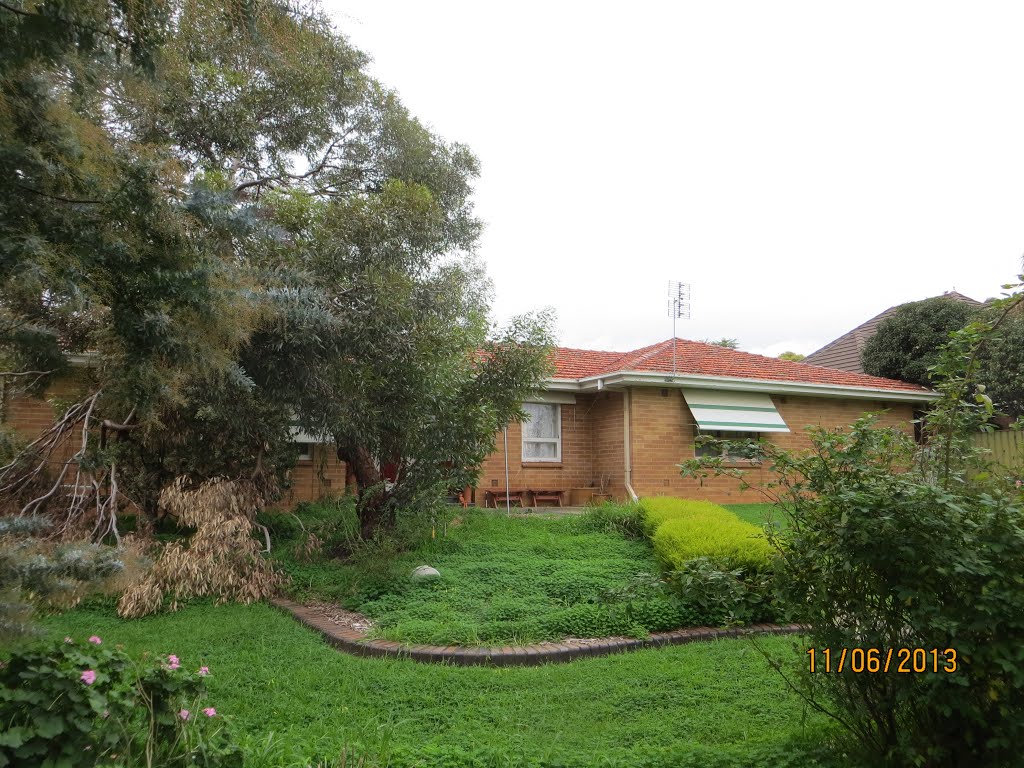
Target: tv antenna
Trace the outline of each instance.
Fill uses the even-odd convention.
[[[676,323],[677,319],[690,319],[690,300],[691,288],[690,284],[677,281],[668,281],[668,313],[673,321],[672,329],[673,349],[673,376],[677,371],[677,358]]]

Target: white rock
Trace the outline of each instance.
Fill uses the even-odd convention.
[[[434,568],[428,565],[421,565],[413,570],[410,577],[414,580],[422,580],[438,578],[441,576],[440,572]]]

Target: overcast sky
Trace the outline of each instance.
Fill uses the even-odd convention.
[[[374,59],[370,72],[399,93],[411,111],[446,139],[469,144],[483,165],[474,200],[487,227],[479,248],[496,289],[494,312],[498,319],[547,306],[555,308],[561,345],[624,351],[671,336],[665,297],[667,280],[692,284],[692,319],[679,321],[678,335],[692,339],[734,337],[745,350],[774,355],[788,349],[808,353],[888,307],[955,289],[980,300],[993,295],[1020,270],[1024,239],[1024,3],[862,2],[532,2],[325,0],[339,30]]]

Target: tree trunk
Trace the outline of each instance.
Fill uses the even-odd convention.
[[[339,459],[345,462],[348,470],[355,476],[358,487],[359,499],[357,505],[357,512],[360,524],[360,536],[365,540],[371,539],[383,527],[389,523],[386,505],[388,498],[382,487],[383,478],[375,460],[369,452],[362,446],[346,444],[337,439],[337,454]],[[365,493],[372,488],[372,493]]]

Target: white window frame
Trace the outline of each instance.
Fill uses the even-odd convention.
[[[523,405],[550,407],[555,408],[555,418],[554,422],[557,426],[557,437],[551,438],[527,438],[525,426],[529,423],[529,419],[522,423],[522,439],[521,454],[523,463],[562,463],[562,431],[561,404],[557,403],[535,402],[528,402]],[[526,445],[530,443],[554,444],[556,448],[556,457],[527,457]]]
[[[298,461],[312,461],[313,455],[314,443],[309,441],[296,441],[293,443],[298,449]]]

